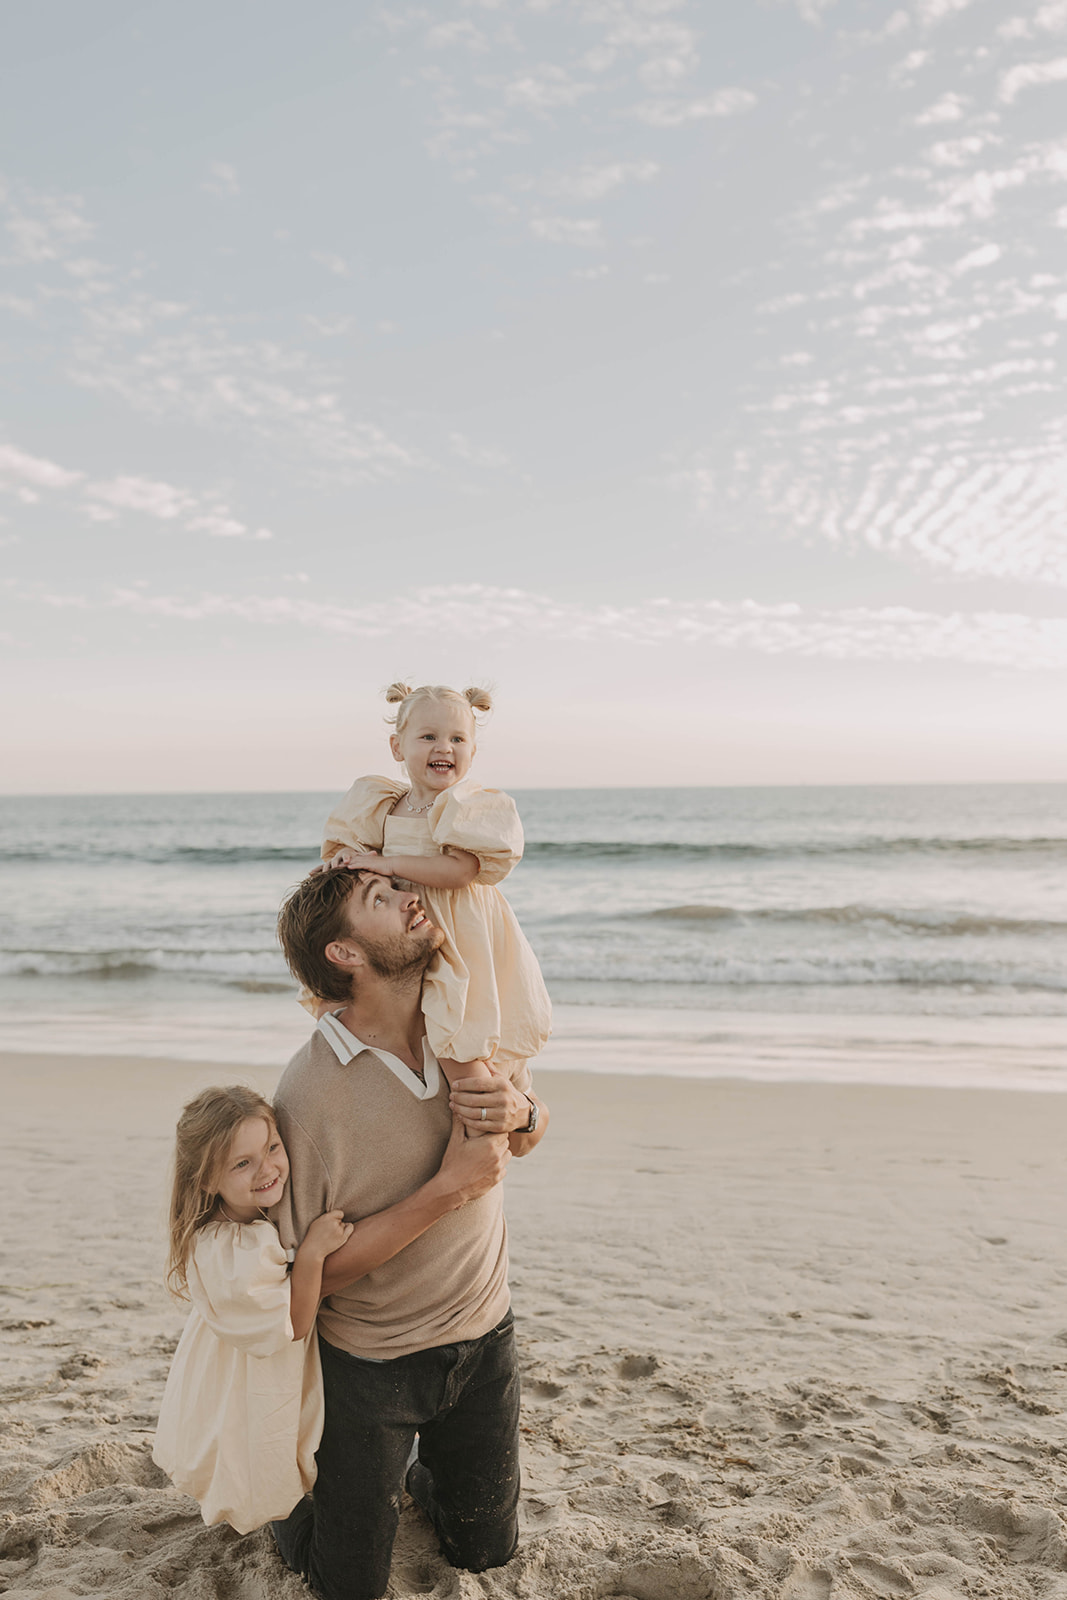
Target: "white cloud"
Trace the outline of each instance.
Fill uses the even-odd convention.
[[[635,115],[650,126],[675,127],[691,122],[738,115],[751,110],[759,102],[755,92],[739,87],[732,87],[721,90],[706,98],[691,101],[669,100],[646,102],[635,107]]]
[[[1053,32],[1067,32],[1067,0],[1050,0],[1050,3],[1039,6],[1034,15],[1033,19],[1035,26],[1044,31]]]
[[[951,16],[968,9],[975,0],[917,0],[915,11],[920,24],[926,27],[934,26]]]
[[[602,225],[599,219],[574,219],[562,217],[537,217],[530,220],[530,231],[537,237],[549,242],[589,247],[599,247],[603,244]]]
[[[1012,104],[1021,92],[1027,89],[1067,80],[1067,57],[1050,61],[1023,63],[1011,68],[1002,75],[998,87],[998,100],[1005,104]]]
[[[449,434],[449,446],[453,455],[462,460],[476,466],[491,468],[499,468],[507,465],[509,459],[506,454],[500,451],[478,446],[459,431]]]
[[[952,91],[945,93],[935,102],[914,118],[916,126],[925,126],[953,122],[962,119],[966,103],[963,97]]]
[[[189,532],[204,532],[215,537],[239,538],[260,541],[273,538],[266,528],[251,529],[235,517],[216,495],[200,495],[166,482],[132,475],[119,475],[111,479],[86,482],[84,472],[73,471],[9,445],[0,446],[0,489],[16,494],[26,504],[38,503],[44,490],[58,493],[68,507],[74,507],[92,523],[105,524],[116,521],[122,512],[144,515],[166,522],[180,521]]]
[[[348,264],[340,255],[330,252],[320,251],[311,253],[311,259],[336,276],[345,277],[349,276],[350,269]]]
[[[98,603],[84,597],[48,593],[38,597],[45,605],[87,608],[91,605],[188,622],[216,619],[270,627],[293,626],[363,637],[402,636],[429,628],[438,637],[486,638],[521,635],[539,638],[593,642],[610,640],[651,645],[671,644],[845,660],[952,661],[1034,670],[1067,668],[1067,619],[1051,619],[1010,612],[932,612],[903,607],[808,608],[795,603],[693,601],[659,597],[633,605],[587,605],[521,590],[469,584],[424,589],[357,606],[292,597],[203,594],[195,598],[149,593],[141,588],[120,588]]]
[[[230,197],[241,192],[236,169],[232,166],[222,162],[213,162],[210,166],[208,179],[201,185],[203,190],[220,198]]]
[[[572,106],[595,91],[595,85],[575,79],[563,68],[550,64],[543,64],[534,71],[509,81],[503,96],[508,103],[537,113]]]
[[[940,166],[959,167],[966,166],[973,157],[980,153],[989,141],[991,136],[987,135],[970,135],[954,140],[940,142],[930,147],[926,153],[931,161]]]
[[[34,484],[41,487],[62,489],[71,487],[85,476],[81,472],[65,469],[46,459],[33,456],[10,445],[0,445],[0,483],[4,477]]]
[[[541,192],[559,198],[578,200],[598,200],[617,188],[632,182],[648,182],[657,176],[661,169],[659,164],[650,160],[624,162],[620,161],[597,164],[589,163],[568,173],[550,174],[539,180],[531,180],[521,186],[537,187]]]
[[[309,476],[321,475],[324,462],[335,475],[357,482],[426,466],[421,454],[393,439],[376,421],[351,416],[340,392],[344,371],[312,360],[306,348],[266,339],[256,341],[235,337],[229,328],[242,325],[242,315],[211,315],[129,286],[145,269],[137,267],[122,274],[107,268],[105,280],[59,291],[46,281],[37,288],[36,303],[44,318],[56,320],[68,363],[64,376],[88,390],[117,396],[141,414],[178,418],[202,427],[228,427],[264,441],[274,453],[283,453]],[[93,232],[76,198],[36,194],[23,189],[0,195],[26,260],[45,265],[79,259],[80,242]],[[328,271],[348,271],[340,257],[323,255]]]
[[[16,260],[35,263],[58,261],[93,235],[94,229],[84,215],[84,203],[80,197],[33,192],[24,186],[17,186],[8,197],[8,211],[6,226],[14,247]]]
[[[953,270],[958,273],[966,272],[993,264],[1001,258],[1002,252],[998,244],[988,243],[970,251],[956,262]]]
[[[458,45],[481,53],[485,52],[489,46],[486,36],[470,19],[454,19],[433,25],[423,37],[423,43],[428,49],[439,50]]]
[[[251,530],[244,524],[230,516],[226,510],[222,509],[208,514],[199,515],[186,522],[185,527],[191,531],[203,531],[214,537],[247,539],[257,541],[269,540],[273,537],[270,531],[264,528]]]
[[[166,521],[197,509],[196,497],[167,483],[129,476],[124,476],[105,482],[97,482],[89,485],[86,492],[88,498],[119,510],[135,510]]]

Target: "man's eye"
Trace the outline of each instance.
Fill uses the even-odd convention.
[[[383,904],[383,898],[380,896],[375,896],[373,900],[373,905],[375,908]]]

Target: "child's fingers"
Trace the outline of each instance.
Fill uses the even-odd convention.
[[[487,1066],[486,1075],[456,1079],[451,1085],[452,1094],[483,1094],[490,1092],[498,1086],[502,1075]]]

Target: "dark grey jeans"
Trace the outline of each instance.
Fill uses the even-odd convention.
[[[478,1572],[508,1562],[517,1545],[519,1380],[511,1311],[499,1325],[479,1339],[437,1347],[380,1363],[358,1359],[320,1339],[326,1423],[317,1456],[318,1476],[314,1489],[285,1520],[271,1525],[280,1551],[289,1566],[307,1580],[322,1600],[379,1600],[387,1586],[408,1455],[416,1432],[420,1435],[418,1461],[409,1472],[409,1490],[434,1525],[444,1556],[455,1566]]]

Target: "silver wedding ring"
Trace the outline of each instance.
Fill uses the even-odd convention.
[[[483,1106],[481,1109],[481,1119],[484,1123],[487,1117],[487,1108]]]

